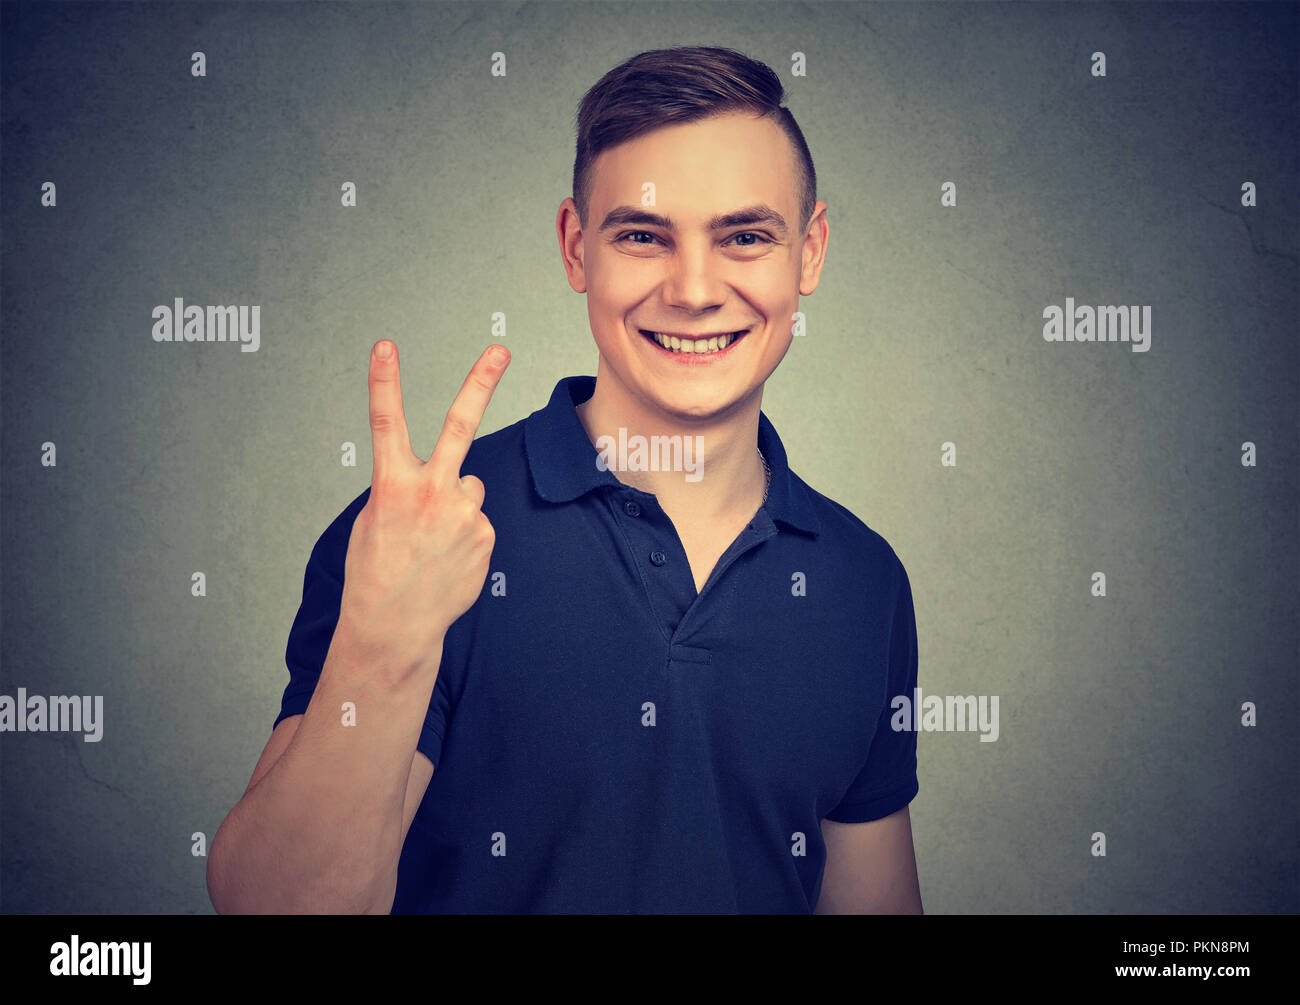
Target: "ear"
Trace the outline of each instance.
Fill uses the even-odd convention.
[[[576,292],[583,293],[587,292],[583,259],[584,247],[584,239],[576,203],[571,196],[562,201],[557,213],[556,227],[562,259],[571,288]]]
[[[803,245],[799,292],[803,297],[812,294],[818,286],[821,271],[825,258],[828,242],[827,203],[819,201],[815,205],[813,216],[810,220]]]

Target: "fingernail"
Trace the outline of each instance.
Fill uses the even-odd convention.
[[[506,349],[502,346],[498,345],[493,345],[489,351],[489,358],[495,362],[504,362],[508,354]]]
[[[390,357],[392,353],[393,345],[390,341],[382,340],[375,346],[375,354],[378,359],[386,359]]]

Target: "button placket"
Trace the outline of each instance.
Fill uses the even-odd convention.
[[[666,640],[672,636],[693,600],[695,591],[686,562],[669,561],[674,555],[672,541],[675,536],[669,520],[656,506],[652,495],[639,500],[633,490],[627,489],[609,499],[611,512],[622,527],[624,540],[632,549],[631,557],[640,571],[649,606],[659,622]]]

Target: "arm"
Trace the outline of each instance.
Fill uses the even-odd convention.
[[[287,718],[278,725],[258,763],[245,794],[227,816],[212,841],[207,870],[209,894],[217,913],[389,913],[395,893],[398,860],[407,832],[434,770],[430,760],[415,750],[437,674],[411,675],[394,684],[343,648],[332,646],[306,714]],[[358,726],[340,726],[341,705],[347,700],[357,704]],[[438,667],[440,653],[435,653],[432,665]]]
[[[437,679],[448,629],[477,600],[485,581],[495,533],[481,508],[486,490],[477,476],[459,476],[489,400],[510,358],[504,347],[492,346],[479,357],[452,404],[428,463],[412,454],[401,394],[397,348],[385,338],[372,347],[368,377],[374,470],[366,504],[354,514],[347,508],[318,541],[304,577],[304,593],[285,656],[295,679],[311,686],[311,697],[301,721],[270,741],[245,793],[214,836],[207,869],[209,893],[217,912],[390,912],[395,897],[398,865],[406,833],[433,771],[432,763],[415,755]],[[340,723],[345,702],[355,707],[355,723]]]
[[[824,818],[820,827],[827,850],[827,859],[815,914],[886,913],[922,914],[922,909],[908,807],[903,808],[883,818],[861,823],[840,823]]]

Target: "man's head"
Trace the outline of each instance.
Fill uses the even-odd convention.
[[[798,298],[815,290],[826,248],[825,204],[816,202],[816,173],[803,135],[783,101],[782,83],[768,67],[727,48],[681,47],[642,53],[610,71],[584,96],[579,109],[573,197],[564,201],[556,219],[571,287],[588,295],[588,312],[605,373],[649,408],[687,418],[715,417],[750,400],[788,351]],[[721,355],[674,356],[645,333],[708,336],[744,331]]]

